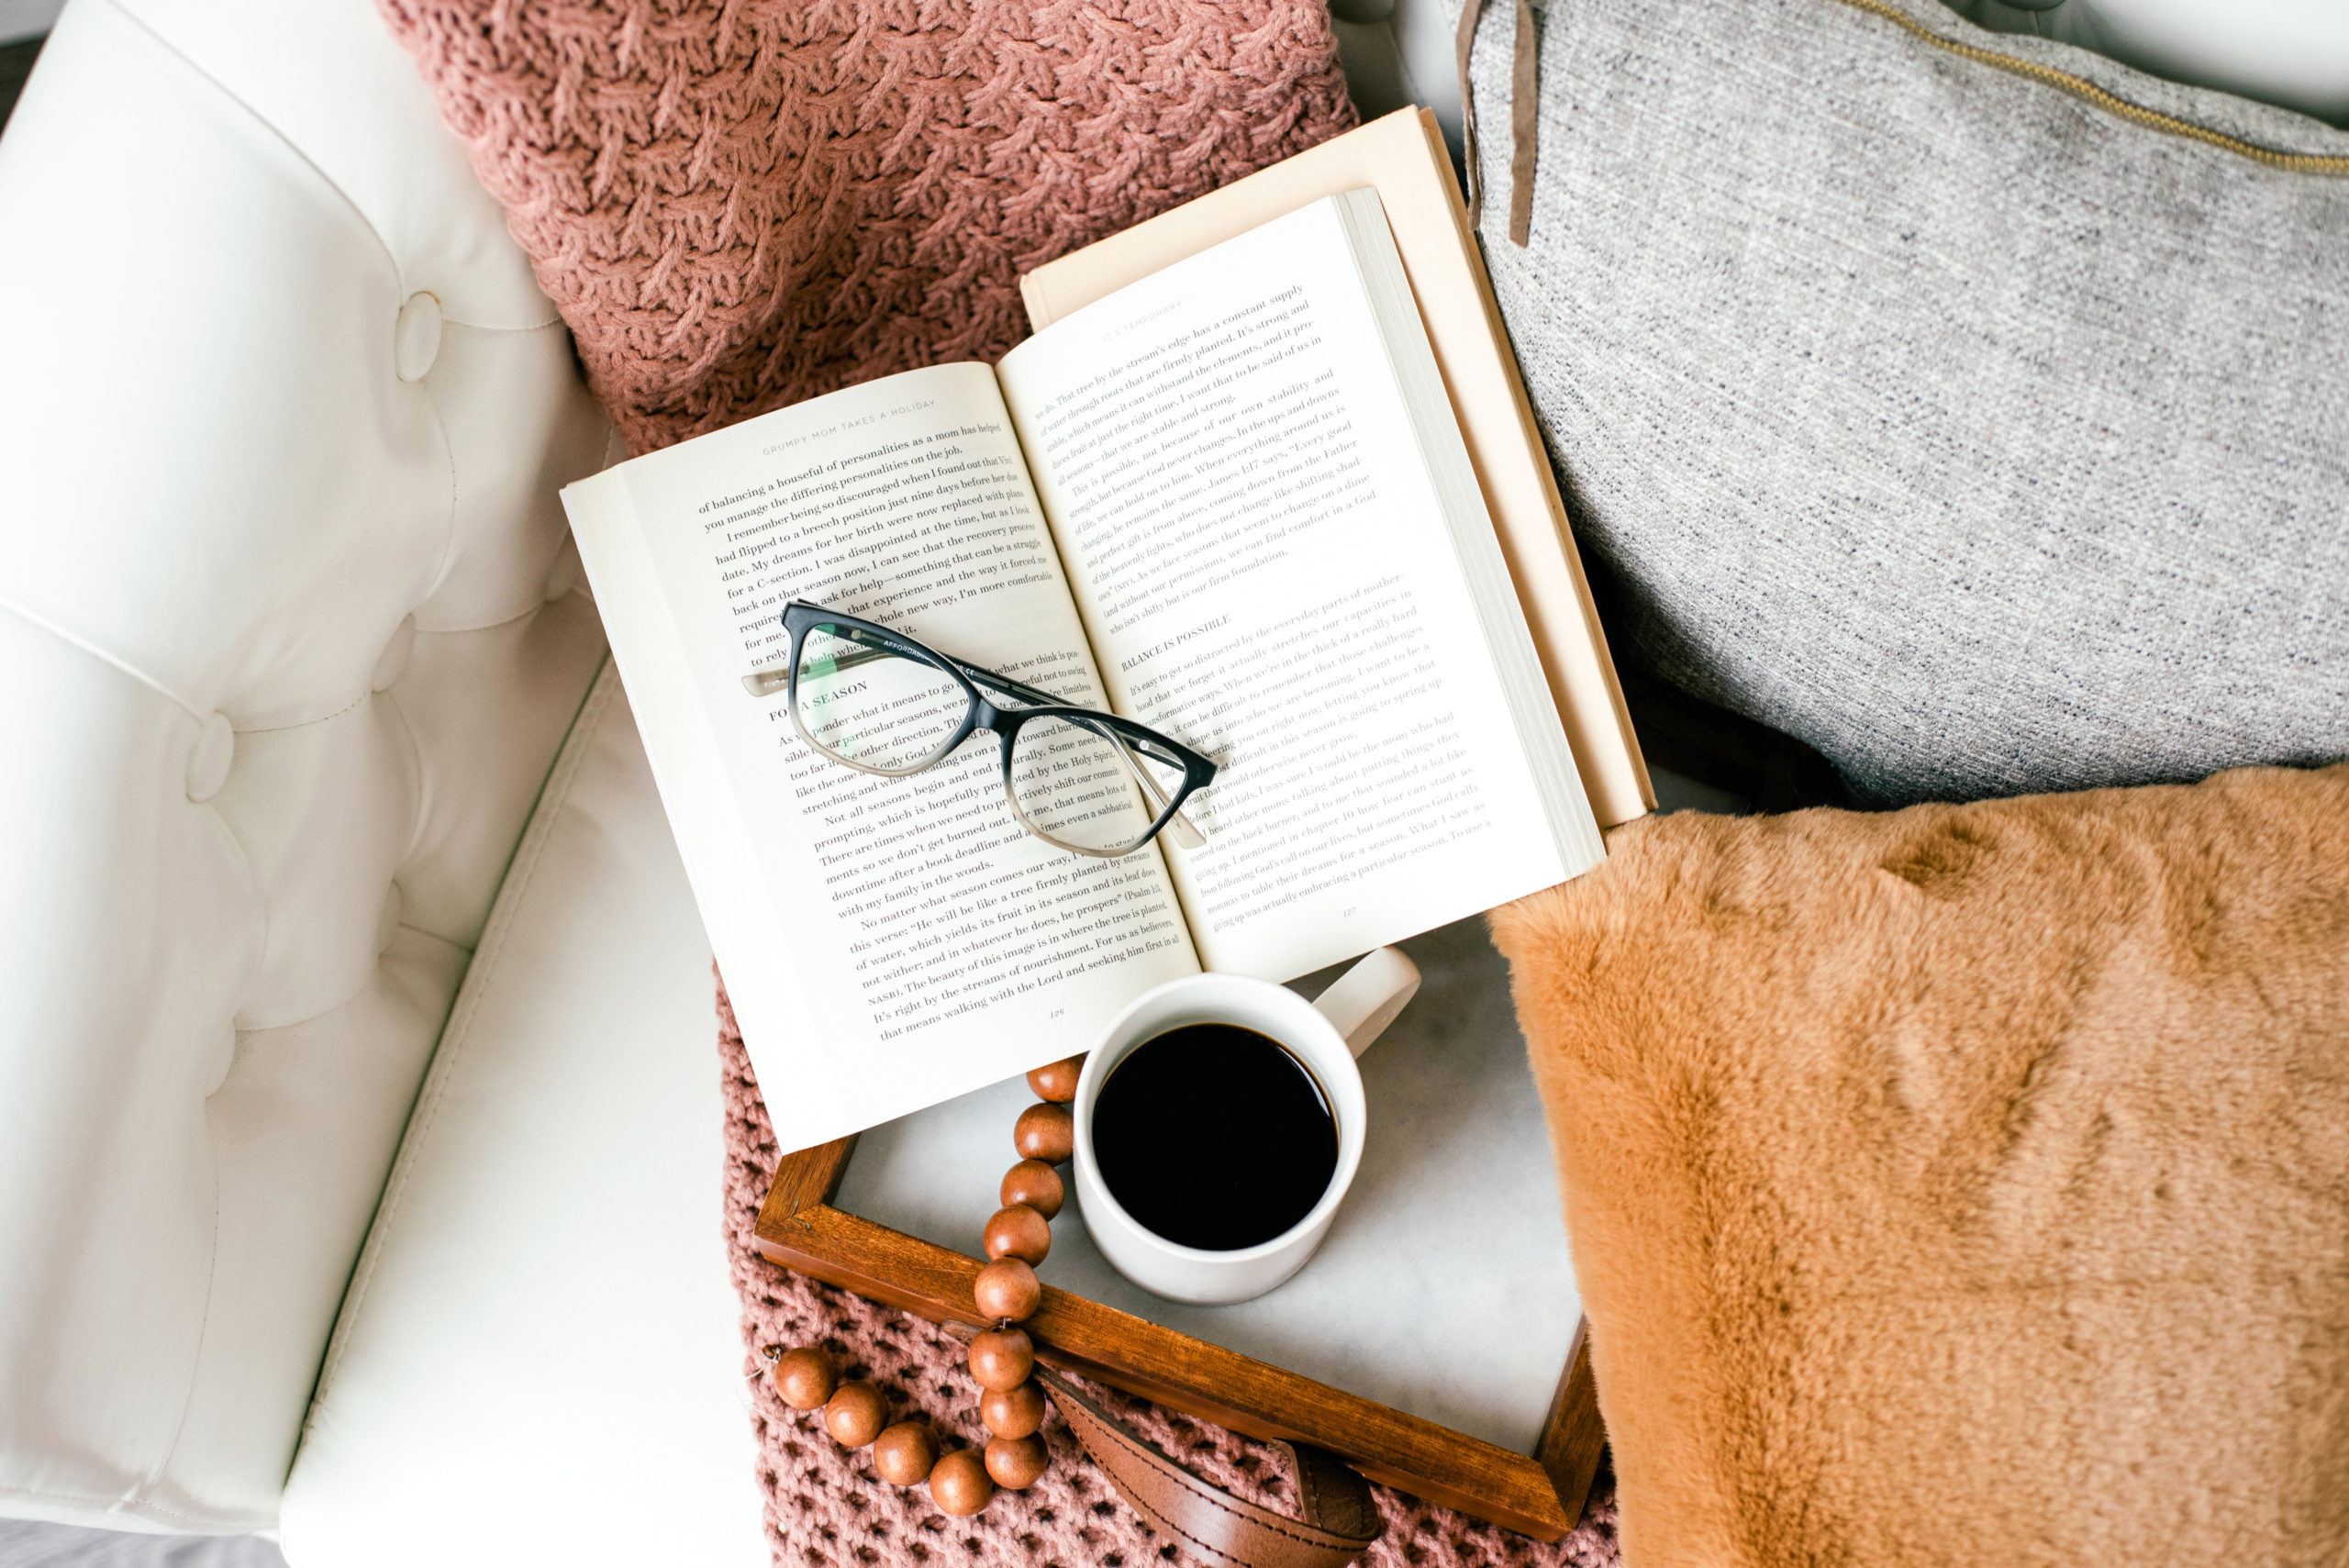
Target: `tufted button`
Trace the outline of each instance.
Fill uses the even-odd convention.
[[[441,343],[442,321],[440,301],[429,292],[419,292],[408,297],[399,311],[395,329],[395,369],[402,382],[412,383],[421,379],[432,369]]]
[[[211,714],[187,760],[184,791],[192,803],[207,802],[223,784],[231,766],[235,746],[234,732],[227,717],[217,712]]]
[[[385,645],[370,677],[370,690],[379,693],[385,691],[400,678],[412,652],[417,632],[414,617],[412,614],[401,621]]]

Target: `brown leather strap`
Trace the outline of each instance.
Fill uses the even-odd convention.
[[[1050,1394],[1068,1425],[1124,1499],[1152,1529],[1168,1534],[1195,1556],[1233,1568],[1334,1568],[1353,1562],[1379,1535],[1383,1527],[1364,1481],[1334,1456],[1310,1445],[1281,1443],[1294,1462],[1303,1518],[1294,1518],[1257,1507],[1197,1477],[1059,1374],[1039,1365],[1033,1373]]]
[[[1516,0],[1511,82],[1511,192],[1509,236],[1520,248],[1528,244],[1538,144],[1538,30],[1529,0]],[[1475,94],[1470,78],[1471,56],[1485,0],[1463,0],[1454,42],[1463,114],[1464,162],[1467,179],[1468,217],[1472,229],[1480,223],[1484,193]]]
[[[1483,181],[1475,95],[1470,77],[1471,57],[1483,6],[1483,0],[1463,0],[1454,40],[1463,117],[1464,163],[1467,190],[1468,224],[1473,231],[1480,223],[1483,199]]]
[[[1533,12],[1528,0],[1517,0],[1512,80],[1512,181],[1509,233],[1512,242],[1521,248],[1529,244],[1538,140],[1538,37]]]

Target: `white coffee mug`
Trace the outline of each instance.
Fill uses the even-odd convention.
[[[1099,1251],[1125,1276],[1159,1296],[1194,1304],[1227,1304],[1252,1298],[1284,1283],[1307,1262],[1326,1235],[1361,1162],[1365,1134],[1365,1099],[1355,1059],[1414,995],[1421,981],[1415,964],[1397,950],[1383,947],[1358,962],[1313,1004],[1278,984],[1237,975],[1205,973],[1169,982],[1142,995],[1114,1018],[1085,1060],[1073,1106],[1076,1195],[1088,1229]],[[1101,1176],[1092,1137],[1093,1109],[1110,1073],[1134,1048],[1174,1029],[1202,1023],[1233,1024],[1264,1034],[1288,1050],[1316,1078],[1334,1115],[1339,1142],[1336,1170],[1321,1198],[1305,1217],[1279,1236],[1251,1247],[1225,1251],[1197,1249],[1171,1241],[1141,1226],[1109,1193]]]

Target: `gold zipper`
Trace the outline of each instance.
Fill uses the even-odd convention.
[[[2082,77],[2054,68],[1944,37],[1880,0],[1838,0],[1842,4],[1889,20],[1926,42],[1954,55],[2059,89],[2121,118],[2154,130],[2194,139],[2272,167],[2296,172],[2349,176],[2349,156],[2294,153],[2263,146],[2128,101]]]

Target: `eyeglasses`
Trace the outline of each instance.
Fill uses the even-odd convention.
[[[941,762],[977,729],[997,738],[1007,799],[1027,829],[1057,847],[1101,859],[1130,855],[1163,829],[1185,849],[1201,846],[1206,837],[1179,809],[1191,794],[1211,784],[1219,766],[1208,757],[1141,724],[1095,709],[1066,705],[1050,694],[952,657],[885,627],[803,601],[792,601],[783,612],[790,659],[743,677],[744,688],[759,698],[787,691],[791,717],[802,739],[822,754],[864,773],[894,777],[919,773]]]

